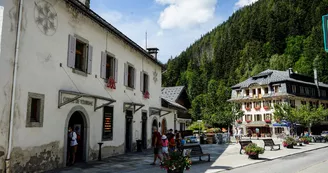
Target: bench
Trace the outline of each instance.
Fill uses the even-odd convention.
[[[263,139],[264,143],[264,149],[266,146],[271,147],[271,150],[275,149],[274,148],[274,146],[278,146],[279,147],[278,151],[279,149],[280,151],[280,144],[275,144],[273,140],[271,139]]]
[[[184,150],[191,150],[190,155],[190,157],[199,157],[199,161],[202,161],[202,156],[208,156],[208,162],[210,162],[210,154],[208,153],[203,153],[201,146],[198,144],[196,145],[185,145],[181,147],[181,154],[185,153],[184,152]]]
[[[241,152],[244,148],[245,147],[251,143],[253,142],[251,141],[239,141],[240,145],[241,145],[240,154],[242,154],[242,152]]]

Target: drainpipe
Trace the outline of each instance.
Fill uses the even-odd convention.
[[[12,148],[13,127],[14,115],[15,103],[16,91],[17,71],[18,62],[19,52],[20,39],[21,31],[21,23],[22,17],[23,1],[25,0],[20,0],[18,18],[18,22],[16,35],[15,54],[14,62],[13,79],[11,95],[11,101],[10,116],[9,131],[8,140],[9,140],[8,144],[7,155],[5,165],[6,163],[6,171],[7,173],[11,172],[10,169],[10,160]]]

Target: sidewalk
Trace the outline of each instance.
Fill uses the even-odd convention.
[[[306,145],[301,146],[297,146],[293,149],[288,149],[281,146],[281,149],[276,151],[270,151],[270,148],[268,147],[265,152],[261,155],[259,160],[254,160],[248,159],[247,155],[239,155],[240,145],[235,143],[228,145],[220,145],[214,144],[206,145],[202,145],[203,152],[211,154],[211,162],[202,161],[198,161],[197,157],[192,159],[193,163],[191,169],[187,172],[192,173],[213,173],[220,172],[226,170],[253,164],[291,155],[304,152],[322,148],[328,147],[328,143],[313,143]],[[60,170],[54,171],[52,172],[69,173],[115,173],[165,173],[166,171],[160,169],[158,165],[156,166],[151,166],[150,163],[152,163],[153,157],[151,150],[147,150],[146,152],[140,153],[133,153],[120,156],[113,157],[100,162],[96,161],[82,164]],[[264,145],[262,140],[252,140],[252,142],[256,143],[260,146]],[[274,139],[275,143],[281,144],[281,140]]]

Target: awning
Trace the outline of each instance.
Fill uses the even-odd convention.
[[[256,120],[255,122],[251,122],[247,124],[246,123],[246,127],[269,127],[269,125],[264,122],[259,121],[257,122]]]
[[[273,126],[276,127],[287,127],[289,126],[285,123],[274,123]]]
[[[149,116],[155,115],[159,115],[161,117],[166,115],[172,112],[170,111],[168,111],[164,109],[152,107],[149,107],[149,113],[150,111]]]
[[[115,102],[116,102],[116,100],[109,98],[95,95],[78,92],[65,90],[59,90],[58,99],[58,108],[60,108],[65,105],[69,103],[75,102],[79,99],[83,97],[92,98],[94,99],[94,103],[90,103],[89,105],[94,106],[94,111],[95,111],[99,109],[109,105]],[[74,95],[75,97],[73,98],[63,99],[63,94]],[[102,100],[108,102],[104,104],[97,106],[97,102],[98,100]]]
[[[129,109],[133,108],[133,111],[134,113],[141,109],[141,108],[145,106],[144,104],[131,102],[124,102],[123,107],[123,112],[124,112]]]

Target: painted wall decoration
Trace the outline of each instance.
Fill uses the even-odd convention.
[[[158,74],[156,70],[153,72],[153,79],[156,84],[157,81],[157,76]]]
[[[38,1],[40,2],[35,2],[34,14],[35,22],[42,33],[48,36],[53,36],[56,32],[58,25],[58,18],[57,13],[53,7],[49,2],[45,1]]]

